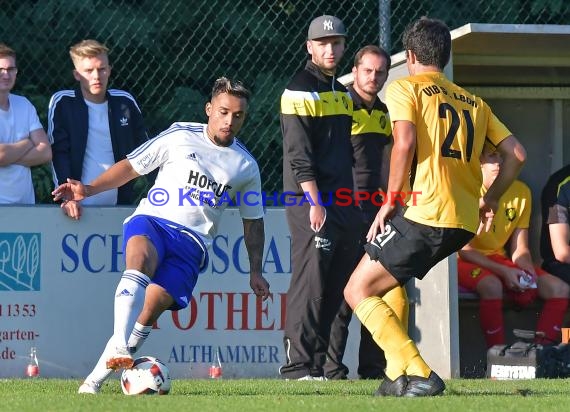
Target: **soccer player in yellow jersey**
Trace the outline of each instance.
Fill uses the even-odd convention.
[[[389,199],[380,209],[367,235],[366,254],[355,269],[344,291],[345,298],[359,319],[370,331],[375,341],[384,351],[387,359],[386,376],[375,394],[382,396],[432,396],[441,394],[446,389],[443,380],[428,366],[392,309],[383,298],[391,289],[403,285],[413,277],[421,279],[435,264],[463,247],[479,229],[487,230],[502,194],[516,178],[526,158],[525,149],[505,126],[497,119],[484,101],[448,80],[442,72],[450,58],[451,36],[448,27],[439,20],[421,18],[408,26],[402,37],[410,76],[388,84],[386,100],[392,123],[393,137],[387,193],[400,192],[406,180],[411,178],[412,189],[422,194],[409,200],[402,214],[398,213],[394,199]],[[481,172],[479,158],[486,138],[495,145],[503,158],[502,169],[484,196],[480,198]]]
[[[480,295],[479,316],[487,347],[505,343],[503,315],[502,308],[504,294],[518,306],[524,307],[539,297],[544,301],[536,329],[545,336],[537,336],[537,343],[549,343],[560,341],[561,335],[560,330],[568,304],[569,284],[534,265],[528,245],[528,233],[531,211],[531,192],[527,185],[517,179],[507,190],[500,199],[499,206],[491,228],[488,232],[481,232],[459,251],[458,270],[458,284],[464,288]],[[481,159],[483,182],[481,189],[483,195],[493,182],[501,167],[502,159],[490,144],[485,146]],[[506,246],[510,252],[507,256]]]

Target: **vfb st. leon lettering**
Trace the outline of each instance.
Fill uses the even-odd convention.
[[[478,107],[478,105],[474,98],[463,94],[454,92],[451,94],[443,87],[433,84],[426,87],[421,90],[428,96],[433,96],[441,93],[447,96],[451,96],[454,99],[462,102],[474,107]]]

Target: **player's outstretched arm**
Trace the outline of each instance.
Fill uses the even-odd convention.
[[[86,193],[86,189],[85,185],[81,182],[73,179],[68,178],[66,183],[60,185],[52,191],[53,198],[55,202],[61,201],[65,202],[70,201],[78,201],[82,200],[87,197]]]
[[[88,185],[72,179],[67,179],[67,182],[57,187],[52,193],[54,197],[54,201],[65,200],[74,200],[78,201],[90,196],[121,186],[133,179],[139,176],[130,163],[129,159],[123,159],[112,166],[100,175]]]
[[[264,300],[268,298],[270,293],[269,288],[270,288],[269,284],[262,274],[262,262],[263,250],[265,239],[263,218],[257,219],[242,219],[244,231],[244,239],[249,258],[250,266],[250,287],[256,295]]]

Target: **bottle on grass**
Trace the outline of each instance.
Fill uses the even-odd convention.
[[[222,367],[221,360],[219,352],[219,347],[218,347],[215,352],[213,358],[211,366],[210,364],[209,373],[209,377],[213,379],[218,379],[222,377]]]
[[[39,364],[37,356],[37,352],[36,347],[31,347],[30,351],[29,360],[26,370],[26,376],[31,378],[38,377],[39,375]]]

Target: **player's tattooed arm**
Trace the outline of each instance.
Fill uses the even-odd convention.
[[[250,272],[253,273],[261,274],[262,261],[262,257],[265,238],[264,229],[264,224],[263,217],[259,219],[243,219],[244,239],[248,253],[250,265]]]
[[[256,295],[266,299],[269,295],[269,284],[262,275],[262,260],[265,238],[263,217],[259,219],[243,219],[244,239],[250,263],[250,286]]]

